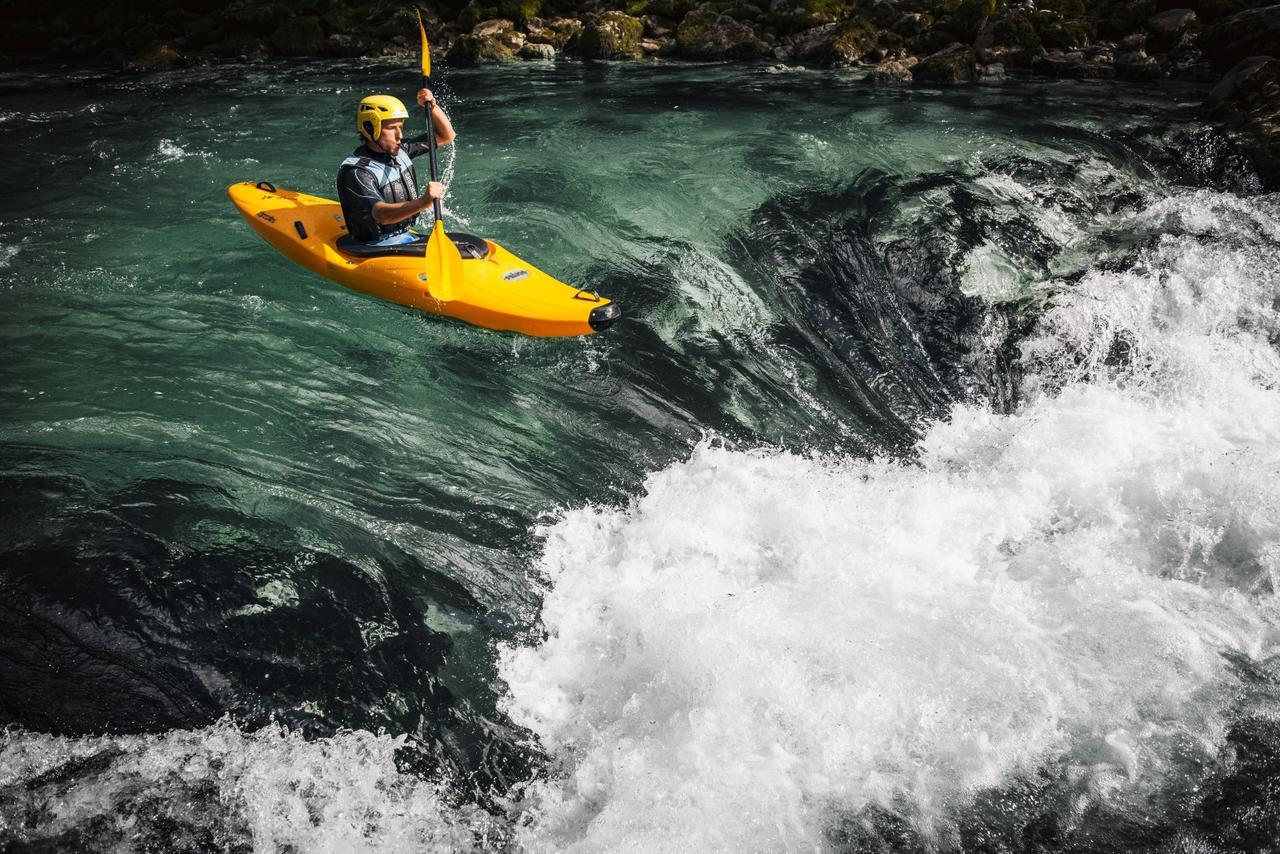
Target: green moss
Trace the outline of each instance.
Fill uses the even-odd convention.
[[[1089,22],[1078,21],[1060,21],[1052,24],[1040,30],[1041,41],[1045,47],[1069,50],[1084,47],[1092,40],[1093,28]]]
[[[522,27],[527,23],[528,19],[538,17],[542,9],[542,0],[501,0],[497,8],[499,17],[510,19]]]
[[[639,43],[643,32],[643,23],[638,19],[616,10],[588,17],[576,44],[576,49],[582,56],[592,59],[611,59],[629,57],[636,57],[640,55]]]
[[[1041,39],[1032,23],[1024,14],[1014,14],[1002,19],[995,24],[993,30],[993,46],[1015,48],[1026,50],[1034,50],[1041,46]]]
[[[971,41],[982,23],[1004,4],[1001,0],[939,0],[935,7],[939,25],[960,36],[960,41]]]
[[[628,13],[639,16],[646,15],[652,15],[677,22],[683,18],[698,5],[696,0],[638,0],[627,7]],[[632,7],[638,7],[637,11],[631,12]]]

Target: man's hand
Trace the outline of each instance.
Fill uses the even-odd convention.
[[[433,202],[434,200],[443,199],[445,193],[444,186],[440,181],[430,181],[427,185],[427,191],[425,196],[428,200]]]
[[[434,108],[435,102],[434,97],[430,90],[426,88],[422,88],[417,93],[416,99],[419,107],[427,108],[428,103]]]

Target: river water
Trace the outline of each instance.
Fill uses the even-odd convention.
[[[1223,141],[1194,122],[1195,87],[1013,82],[958,89],[876,88],[858,77],[761,67],[528,65],[444,75],[439,93],[460,134],[445,160],[450,227],[488,235],[552,274],[617,299],[626,319],[589,339],[538,340],[473,328],[353,294],[292,265],[254,235],[224,197],[227,184],[255,179],[331,197],[336,164],[355,144],[349,112],[363,93],[411,94],[414,73],[393,64],[236,66],[130,78],[88,72],[0,76],[0,139],[13,160],[0,195],[0,443],[4,496],[0,515],[0,849],[40,851],[1256,851],[1280,837],[1280,352],[1280,209]]]

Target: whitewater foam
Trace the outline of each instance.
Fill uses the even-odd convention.
[[[1060,293],[1023,349],[1034,374],[1023,408],[1011,415],[960,405],[920,441],[917,464],[813,458],[778,452],[741,452],[703,443],[688,461],[652,475],[631,507],[574,509],[545,531],[543,641],[500,651],[508,715],[534,733],[555,762],[556,773],[524,790],[522,844],[533,851],[676,850],[809,850],[826,847],[837,828],[871,805],[906,812],[944,848],[951,814],[983,790],[1055,766],[1088,799],[1131,798],[1162,786],[1189,742],[1212,757],[1238,685],[1223,653],[1262,658],[1278,650],[1276,587],[1280,578],[1280,368],[1273,342],[1279,333],[1276,202],[1199,193],[1157,203],[1128,226],[1169,230],[1125,272],[1094,271]]]

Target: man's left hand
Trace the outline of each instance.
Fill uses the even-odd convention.
[[[419,106],[425,108],[434,108],[435,104],[434,97],[429,89],[424,87],[417,92],[416,100]]]

